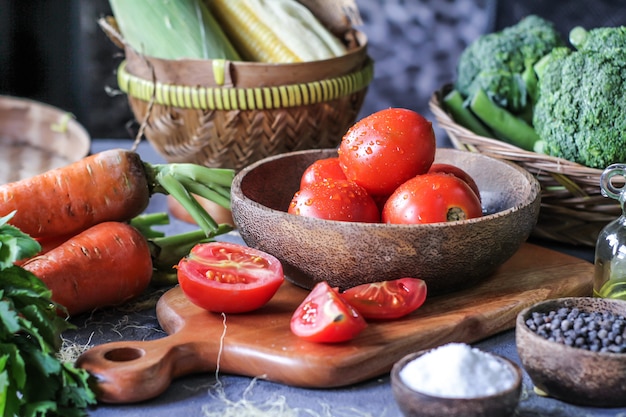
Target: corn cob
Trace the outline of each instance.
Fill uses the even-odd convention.
[[[302,62],[320,60],[342,55],[346,52],[345,46],[304,6],[295,0],[204,0],[244,59],[252,61],[276,63]]]

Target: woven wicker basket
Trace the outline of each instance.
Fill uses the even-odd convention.
[[[600,186],[600,176],[603,170],[591,168],[560,158],[540,154],[523,150],[517,147],[501,141],[480,136],[454,122],[452,118],[442,107],[442,98],[450,89],[449,84],[433,94],[429,102],[429,106],[439,124],[446,132],[455,148],[474,152],[478,152],[516,163],[536,176],[542,186],[540,215],[532,236],[559,242],[576,245],[595,246],[598,234],[607,223],[620,216],[621,208],[617,202],[601,195]]]
[[[81,159],[89,153],[92,139],[86,129],[69,113],[59,108],[40,102],[25,98],[0,95],[0,184],[11,182],[30,177],[52,169],[61,167]]]
[[[337,146],[346,130],[355,122],[373,75],[373,63],[367,54],[365,37],[357,32],[355,46],[346,55],[328,60],[293,64],[266,64],[262,63],[201,60],[164,60],[140,55],[131,48],[117,42],[125,50],[125,60],[118,69],[118,82],[121,90],[126,93],[135,118],[139,121],[145,137],[168,162],[192,162],[208,166],[239,169],[268,156],[303,149],[328,148]],[[110,18],[99,22],[110,38],[120,40]]]

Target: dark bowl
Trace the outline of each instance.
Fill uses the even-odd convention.
[[[337,155],[335,149],[294,152],[270,157],[248,166],[236,175],[231,189],[233,218],[245,243],[276,256],[283,264],[287,278],[296,284],[310,289],[319,281],[326,280],[332,287],[347,288],[361,284],[405,277],[416,277],[425,280],[430,294],[449,292],[468,287],[487,277],[514,254],[529,235],[536,223],[540,204],[540,187],[538,181],[526,171],[513,164],[480,154],[450,149],[437,149],[436,161],[453,164],[467,171],[475,180],[481,192],[485,216],[478,218],[454,222],[414,225],[400,225],[331,221],[293,215],[286,212],[293,195],[298,190],[301,174],[315,160]]]
[[[568,346],[564,344],[548,340],[538,335],[527,326],[526,321],[535,312],[547,312],[563,307],[575,307],[586,312],[600,312],[605,311],[626,316],[626,301],[588,297],[571,297],[544,301],[536,304],[520,312],[517,317],[516,326],[516,341],[518,353],[523,366],[533,381],[534,385],[549,396],[572,404],[602,407],[619,407],[626,406],[626,353],[593,352],[589,350]]]
[[[507,358],[489,353],[500,361],[515,374],[515,382],[511,387],[489,396],[466,398],[451,398],[435,396],[416,391],[405,384],[399,374],[402,369],[410,362],[428,352],[428,350],[410,354],[395,363],[391,372],[391,383],[393,395],[405,417],[505,417],[512,416],[516,409],[520,399],[522,384],[522,372],[518,365]],[[453,384],[454,380],[449,382]]]

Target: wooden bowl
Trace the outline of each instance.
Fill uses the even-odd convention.
[[[90,152],[91,138],[85,129],[71,114],[53,106],[29,99],[0,95],[0,183],[8,183],[39,174],[46,171],[68,164],[84,157]]]
[[[561,343],[550,341],[536,334],[526,324],[526,320],[535,312],[547,312],[563,307],[576,307],[585,312],[597,312],[606,311],[626,316],[626,301],[619,300],[585,297],[570,297],[545,301],[536,304],[520,312],[517,317],[516,326],[516,339],[517,349],[523,366],[533,381],[534,385],[549,396],[572,404],[602,407],[619,407],[626,406],[626,353],[599,353],[580,348],[571,347]]]
[[[331,221],[293,215],[286,212],[293,195],[298,190],[301,174],[315,160],[336,156],[336,149],[325,149],[294,152],[266,158],[245,168],[236,175],[231,190],[233,218],[243,239],[248,245],[270,253],[282,261],[287,278],[298,285],[310,289],[319,281],[326,280],[329,284],[343,289],[361,284],[405,277],[417,277],[425,280],[430,294],[449,292],[470,286],[487,277],[498,267],[513,255],[527,238],[536,222],[540,203],[538,182],[526,171],[511,163],[494,159],[484,155],[449,149],[437,149],[436,161],[454,164],[468,172],[476,181],[481,191],[485,215],[479,218],[455,222],[417,225],[400,225]]]
[[[393,395],[405,417],[505,417],[512,416],[519,402],[522,388],[522,372],[518,365],[507,358],[489,353],[503,363],[514,375],[515,380],[512,386],[492,395],[469,398],[452,398],[435,396],[416,391],[405,384],[400,376],[400,372],[407,364],[428,352],[429,351],[419,351],[406,356],[394,364],[390,375]],[[449,382],[453,384],[454,380]]]

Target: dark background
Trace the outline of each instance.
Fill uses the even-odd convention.
[[[444,84],[454,80],[456,60],[465,46],[481,34],[513,24],[528,13],[535,13],[552,20],[565,35],[575,24],[588,27],[621,25],[626,23],[626,0],[549,1],[545,0],[506,1],[484,0],[357,0],[364,22],[360,28],[369,38],[369,54],[376,61],[375,78],[370,87],[361,114],[365,115],[390,106],[410,108],[430,117],[427,105],[430,94]],[[0,94],[28,97],[57,106],[73,113],[93,137],[124,138],[132,137],[132,117],[125,96],[118,93],[114,71],[122,57],[119,50],[108,40],[96,22],[99,17],[111,14],[108,0],[0,0]]]

